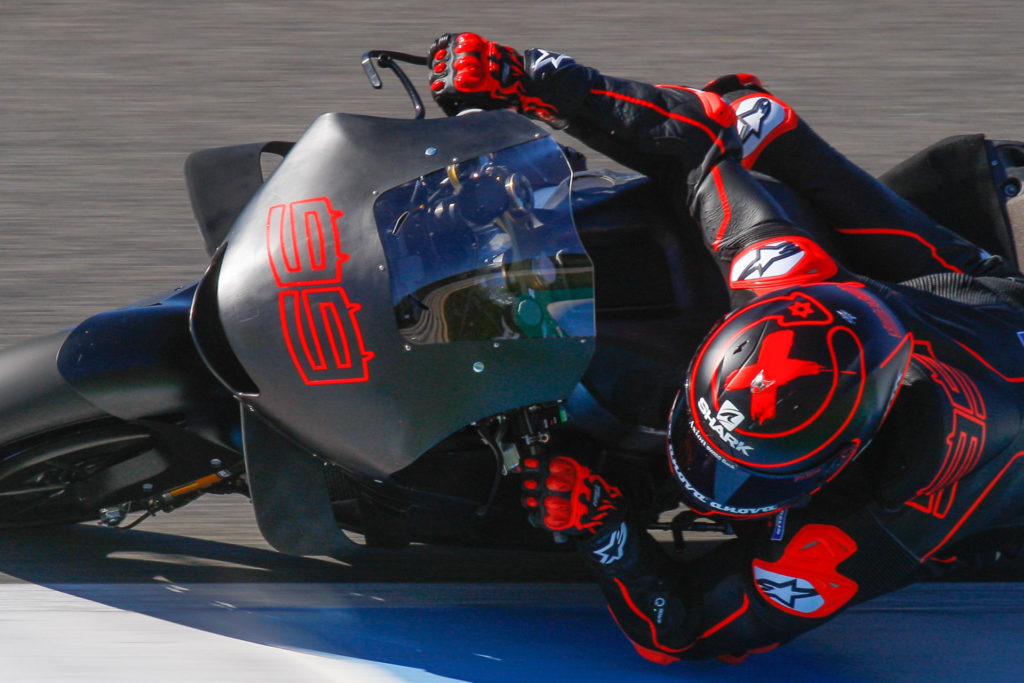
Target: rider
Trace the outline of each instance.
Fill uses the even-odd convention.
[[[620,490],[569,457],[523,460],[524,502],[535,525],[576,536],[619,625],[642,655],[659,663],[710,656],[732,659],[777,646],[826,621],[844,608],[984,554],[1016,554],[1024,539],[1024,334],[1024,279],[1014,267],[942,228],[827,145],[792,109],[749,74],[726,76],[698,89],[650,85],[606,76],[563,55],[536,49],[523,54],[470,33],[442,35],[431,49],[431,90],[445,112],[510,107],[564,129],[590,146],[649,176],[697,223],[729,286],[735,310],[714,328],[694,356],[669,419],[669,461],[685,501],[694,512],[728,518],[738,537],[685,565],[670,558],[640,525],[626,520]],[[794,189],[832,224],[826,235],[792,223],[748,170],[769,174]]]

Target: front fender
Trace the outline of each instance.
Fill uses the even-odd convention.
[[[62,377],[75,391],[94,405],[116,417],[128,420],[169,413],[185,413],[212,402],[232,402],[231,396],[210,373],[196,351],[189,329],[189,313],[196,285],[189,286],[128,307],[95,315],[81,323],[69,333],[58,353],[57,366]]]

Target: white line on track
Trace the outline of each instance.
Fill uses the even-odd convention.
[[[449,681],[454,680],[406,667],[298,651],[249,642],[111,606],[62,591],[31,584],[3,584],[0,593],[0,679],[14,683],[70,682],[83,683],[156,679],[226,683],[354,681],[380,682],[405,681]],[[131,599],[131,592],[154,606],[160,595],[150,586],[108,584],[90,587],[82,586],[83,592]]]

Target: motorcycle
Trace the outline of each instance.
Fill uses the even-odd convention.
[[[373,87],[382,87],[377,68],[392,69],[414,105],[414,119],[393,119],[333,113],[321,115],[296,142],[264,142],[196,151],[185,162],[186,183],[211,266],[196,282],[84,321],[74,328],[0,351],[0,527],[98,522],[127,529],[155,513],[172,511],[206,493],[248,495],[265,540],[284,554],[347,556],[367,546],[401,547],[413,541],[552,548],[559,540],[529,527],[521,507],[516,467],[522,458],[567,452],[621,484],[638,518],[681,539],[684,529],[729,530],[681,510],[664,455],[667,415],[693,349],[729,306],[724,283],[693,228],[672,212],[649,180],[641,175],[586,168],[585,159],[529,120],[510,111],[466,112],[450,118],[426,119],[420,95],[397,62],[425,65],[424,58],[373,50],[362,61]],[[1018,197],[1024,177],[1024,144],[963,136],[942,141],[894,169],[882,179],[942,223],[1016,263],[1017,255],[1004,204]],[[810,224],[821,220],[788,189],[764,177],[765,186],[795,219]],[[268,157],[279,164],[265,173]]]

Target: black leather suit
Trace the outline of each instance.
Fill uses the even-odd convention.
[[[916,340],[910,369],[891,412],[874,441],[858,459],[805,506],[789,510],[770,520],[739,525],[742,534],[686,566],[670,560],[642,528],[631,528],[623,559],[603,565],[592,555],[607,542],[601,535],[581,545],[619,625],[645,657],[662,662],[713,656],[735,657],[775,646],[827,621],[845,608],[987,551],[1017,551],[1024,522],[1024,281],[1015,269],[933,222],[830,147],[787,106],[748,75],[729,76],[696,90],[615,79],[543,50],[525,54],[531,94],[553,106],[566,130],[593,148],[653,178],[698,223],[731,288],[735,305],[771,289],[772,260],[781,248],[812,251],[831,281],[860,281],[885,301]],[[747,169],[772,176],[792,187],[834,226],[825,236],[791,223]],[[781,276],[778,287],[795,284]]]

